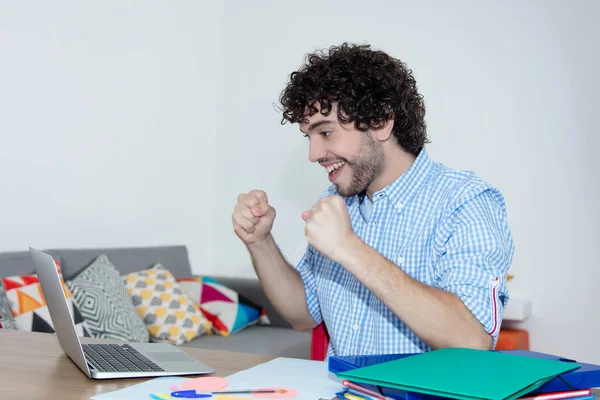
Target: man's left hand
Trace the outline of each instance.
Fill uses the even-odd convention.
[[[345,202],[342,197],[336,195],[332,195],[321,198],[311,209],[302,212],[302,220],[306,221],[305,234],[309,243],[317,250],[330,259],[337,262],[341,253],[346,250],[347,245],[355,234],[352,230],[351,220]]]

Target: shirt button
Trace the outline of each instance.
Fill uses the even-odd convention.
[[[377,225],[377,221],[373,221],[373,224],[376,225]]]
[[[359,325],[358,324],[354,324],[352,328],[353,328],[354,331],[357,331],[359,329]]]
[[[493,280],[495,281],[492,281],[492,287],[494,287],[494,288],[498,287],[499,283],[497,280]]]

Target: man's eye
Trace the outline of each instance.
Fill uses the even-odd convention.
[[[326,137],[327,137],[333,132],[329,131],[323,131],[325,132],[321,132],[322,135]]]

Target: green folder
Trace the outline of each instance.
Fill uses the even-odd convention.
[[[356,369],[336,374],[340,378],[356,382],[457,399],[486,399],[495,400],[519,398],[542,385],[551,379],[562,374],[580,368],[576,363],[529,357],[513,354],[462,348],[444,348],[396,360]]]

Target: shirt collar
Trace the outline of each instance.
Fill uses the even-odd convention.
[[[382,189],[374,193],[372,203],[375,204],[379,201],[385,199],[391,203],[398,213],[406,205],[428,179],[433,169],[434,164],[430,158],[424,146],[411,166],[397,179]],[[360,204],[365,201],[366,193],[360,193],[358,199]]]

